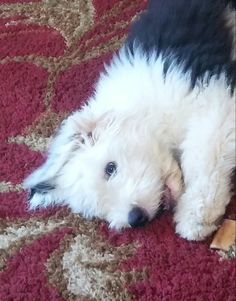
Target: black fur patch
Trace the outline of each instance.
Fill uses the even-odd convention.
[[[219,76],[223,71],[226,75],[228,84],[234,91],[236,83],[236,63],[231,60],[232,45],[233,41],[230,31],[226,26],[225,17],[225,8],[230,2],[232,8],[235,7],[235,1],[217,0],[151,0],[147,9],[133,25],[126,42],[126,47],[133,53],[136,43],[148,54],[154,50],[158,56],[162,54],[165,61],[163,72],[165,76],[173,60],[181,66],[184,73],[190,72],[190,79],[192,88],[208,74],[208,80],[214,75]]]
[[[42,182],[38,184],[37,185],[30,189],[30,191],[28,199],[31,199],[34,195],[36,193],[44,194],[51,190],[55,189],[55,186],[48,182]]]

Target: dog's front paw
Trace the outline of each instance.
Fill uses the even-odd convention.
[[[174,220],[176,224],[176,231],[180,236],[189,240],[195,240],[197,241],[202,240],[213,233],[217,228],[219,219],[224,213],[224,206],[219,202],[218,206],[214,199],[212,199],[212,194],[205,190],[201,187],[195,186],[197,187],[193,187],[186,189],[185,193],[180,198],[175,209]]]
[[[190,219],[185,219],[176,223],[176,233],[177,233],[182,237],[188,240],[192,240],[197,241],[205,239],[206,237],[210,235],[217,229],[217,225],[213,224],[207,224],[199,223]]]

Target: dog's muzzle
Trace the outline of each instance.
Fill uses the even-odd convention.
[[[147,223],[149,219],[148,215],[145,210],[139,207],[135,207],[129,212],[128,217],[128,223],[129,223],[131,227],[138,227],[143,226]]]

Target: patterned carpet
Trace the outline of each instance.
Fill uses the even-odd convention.
[[[121,233],[109,231],[105,223],[98,221],[87,221],[65,208],[52,208],[31,214],[27,211],[26,194],[22,189],[21,183],[25,176],[44,160],[44,153],[50,136],[63,118],[83,103],[92,91],[94,83],[104,63],[109,60],[111,53],[121,45],[131,21],[146,5],[146,0],[0,0],[0,199],[0,301],[14,301],[111,300],[168,301],[189,300],[234,301],[236,292],[236,269],[234,259],[209,249],[209,241],[198,243],[184,241],[175,234],[170,213],[166,213],[142,229],[126,230]],[[228,215],[233,212],[232,202]]]

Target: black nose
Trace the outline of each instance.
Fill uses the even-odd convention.
[[[148,221],[148,216],[146,212],[142,208],[138,207],[135,207],[129,212],[128,217],[128,223],[132,226],[130,227],[135,227],[144,226]]]

